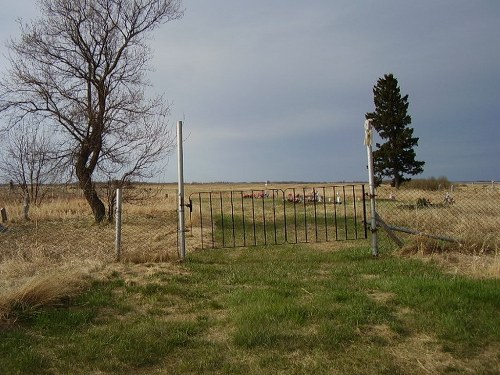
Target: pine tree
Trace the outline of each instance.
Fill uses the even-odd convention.
[[[391,185],[399,189],[400,185],[405,181],[412,180],[404,175],[414,175],[422,173],[425,162],[415,160],[416,154],[414,149],[418,144],[419,138],[413,136],[413,128],[409,127],[411,123],[411,117],[407,112],[409,104],[407,94],[402,98],[397,79],[391,74],[386,74],[383,78],[379,78],[373,89],[375,109],[375,112],[365,114],[367,119],[372,119],[372,125],[382,139],[387,141],[381,145],[377,144],[377,149],[373,152],[374,164],[374,171],[380,181],[384,177],[391,177]]]

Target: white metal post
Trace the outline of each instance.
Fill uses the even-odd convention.
[[[376,221],[376,201],[375,180],[374,176],[373,155],[372,150],[373,128],[371,122],[373,120],[367,119],[364,124],[365,134],[365,138],[364,143],[367,148],[368,167],[369,179],[369,188],[371,211],[371,223],[372,245],[372,256],[378,256],[378,241]]]
[[[178,154],[178,213],[179,247],[180,245],[179,252],[180,258],[183,260],[186,254],[185,245],[185,232],[184,203],[184,187],[183,164],[183,156],[182,121],[177,121],[177,132]]]
[[[122,188],[117,188],[116,191],[116,204],[115,227],[115,240],[116,258],[118,262],[121,257],[121,236],[122,214]]]

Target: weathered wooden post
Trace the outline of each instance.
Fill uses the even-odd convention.
[[[8,221],[6,209],[5,208],[1,208],[0,211],[1,216],[2,220],[2,223],[6,223]]]

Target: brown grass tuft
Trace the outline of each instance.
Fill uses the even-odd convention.
[[[472,277],[481,278],[500,278],[500,253],[499,249],[491,250],[482,248],[476,249],[470,245],[438,241],[423,237],[416,237],[400,250],[401,256],[407,256],[420,257],[425,260],[434,261],[443,266],[449,273],[467,275]]]
[[[23,316],[29,316],[41,308],[48,306],[56,306],[79,294],[83,288],[87,285],[88,281],[84,276],[82,272],[76,271],[68,272],[54,271],[47,274],[35,276],[30,278],[24,283],[17,288],[13,288],[0,295],[0,327],[8,326],[16,322]]]

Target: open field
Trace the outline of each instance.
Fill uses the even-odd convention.
[[[188,260],[177,263],[176,184],[146,185],[127,190],[123,210],[123,260],[115,263],[114,224],[94,225],[83,197],[74,189],[58,187],[49,192],[43,204],[30,210],[31,221],[22,220],[22,201],[6,188],[0,189],[0,206],[8,208],[9,220],[0,236],[0,373],[94,373],[333,373],[435,373],[498,373],[499,369],[500,263],[498,249],[498,191],[476,186],[458,186],[453,193],[456,202],[450,206],[441,205],[443,192],[379,190],[379,211],[387,222],[457,237],[461,244],[430,241],[425,237],[398,234],[406,243],[400,251],[382,235],[381,256],[377,261],[370,257],[369,240],[202,251],[188,250]],[[243,191],[267,189],[313,188],[319,185],[210,184],[187,185],[186,196],[199,191]],[[432,201],[431,205],[418,206],[421,197]]]

